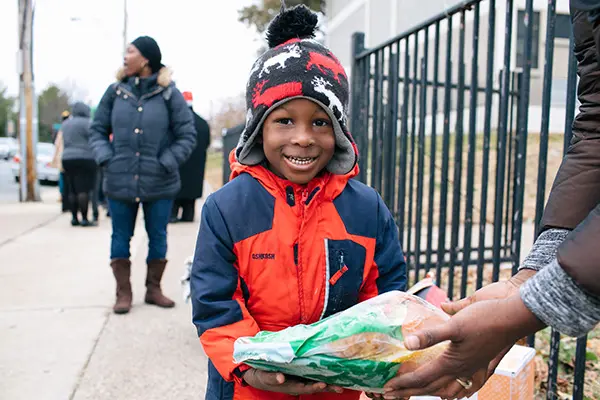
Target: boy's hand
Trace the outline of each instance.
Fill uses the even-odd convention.
[[[250,369],[243,374],[243,380],[249,385],[257,389],[266,391],[282,393],[296,396],[301,395],[306,395],[323,392],[342,393],[344,388],[328,385],[321,382],[305,382],[286,376],[281,373],[274,373],[262,371],[255,369]]]

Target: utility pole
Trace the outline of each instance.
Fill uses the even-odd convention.
[[[125,56],[127,49],[128,42],[127,37],[127,23],[128,19],[127,4],[127,0],[124,0],[124,13],[123,34],[123,56]]]
[[[32,0],[19,0],[19,58],[20,90],[20,113],[19,133],[21,158],[20,181],[20,201],[40,201],[36,165],[37,129],[35,118],[37,114],[35,104],[35,97],[33,81],[32,44],[33,11]]]

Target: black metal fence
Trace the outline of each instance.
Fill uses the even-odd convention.
[[[376,47],[365,49],[364,33],[356,33],[353,37],[351,127],[361,153],[361,171],[358,178],[377,189],[396,218],[401,242],[411,269],[411,283],[417,282],[425,273],[434,271],[438,284],[447,289],[450,298],[464,297],[485,284],[499,279],[504,272],[515,273],[521,261],[521,246],[524,240],[532,240],[537,233],[549,185],[553,178],[547,171],[555,41],[556,0],[548,0],[545,41],[535,41],[545,44],[539,127],[530,127],[534,21],[533,0],[526,0],[526,8],[517,14],[512,0],[467,0]],[[568,62],[568,83],[565,96],[564,150],[569,143],[575,106],[576,73],[571,40],[568,60],[557,60],[562,63]],[[557,375],[560,335],[554,331],[552,335],[547,387],[548,399],[557,399]],[[577,342],[573,399],[583,399],[586,347],[586,337]],[[524,213],[531,213],[534,224],[524,224]],[[536,199],[526,207],[525,191]],[[535,131],[536,141],[530,140],[529,131]],[[516,41],[514,20],[520,30]],[[502,41],[496,38],[498,30],[503,32]],[[497,9],[504,9],[504,15],[497,15]]]

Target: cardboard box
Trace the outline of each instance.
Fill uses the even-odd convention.
[[[507,354],[499,364],[494,374],[480,391],[468,399],[462,400],[534,400],[534,378],[535,372],[534,363],[535,349],[523,346],[515,345]],[[439,397],[429,396],[413,396],[410,400],[441,400]],[[365,396],[360,399],[369,399]]]
[[[484,387],[479,391],[477,400],[533,400],[534,396],[534,379],[535,375],[534,358],[536,353],[535,349],[527,347],[515,345],[503,359],[498,366],[494,374],[488,381]]]
[[[507,354],[499,364],[494,374],[480,391],[467,400],[534,400],[534,382],[535,372],[534,363],[535,349],[523,346],[515,345]],[[426,396],[420,396],[416,397],[412,397],[412,400],[440,400],[436,397]]]

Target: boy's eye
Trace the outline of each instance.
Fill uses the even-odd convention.
[[[289,118],[280,118],[275,121],[276,123],[284,125],[290,125],[292,122],[293,121]]]
[[[325,127],[330,125],[330,123],[328,120],[324,119],[319,119],[314,121],[314,125],[318,127]]]

